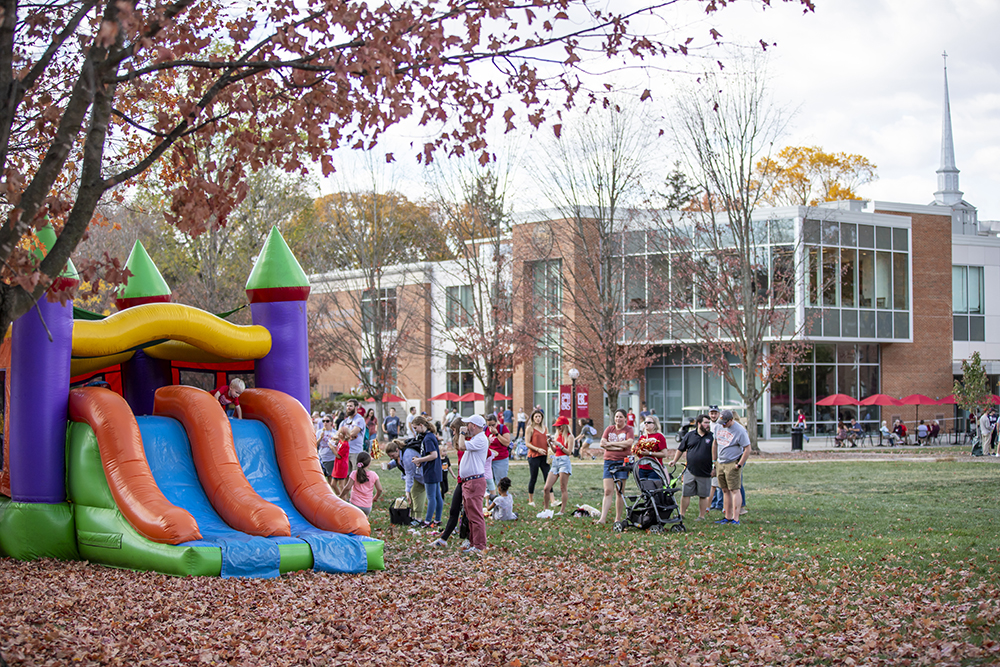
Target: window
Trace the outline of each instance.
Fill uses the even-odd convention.
[[[447,294],[446,319],[446,328],[452,328],[468,326],[470,324],[473,311],[473,293],[471,285],[464,285],[460,286],[453,286],[446,289]]]
[[[474,376],[470,363],[466,358],[456,355],[447,355],[446,382],[447,390],[460,396],[474,391]],[[462,416],[468,416],[473,414],[475,405],[472,401],[449,403],[448,407],[456,407]]]
[[[559,351],[555,349],[537,349],[534,361],[533,375],[534,404],[542,406],[547,417],[551,420],[558,414],[559,389],[561,377],[561,361]]]
[[[366,289],[362,295],[362,314],[363,326],[365,333],[391,331],[396,329],[397,315],[396,288],[386,288],[384,289]]]
[[[842,248],[841,253],[841,303],[846,308],[851,308],[855,307],[856,265],[856,257],[857,251],[852,248]]]
[[[640,311],[646,309],[646,286],[645,282],[646,264],[644,256],[629,256],[625,258],[624,273],[624,289],[625,307],[627,311]]]
[[[819,263],[820,249],[813,246],[806,249],[807,262],[806,266],[807,276],[806,284],[807,292],[807,305],[812,306],[819,306],[819,278],[821,271]]]
[[[859,304],[861,308],[874,308],[874,302],[875,283],[874,278],[874,252],[870,250],[861,250],[859,253],[859,266],[858,264],[859,277],[860,295]]]
[[[558,317],[561,313],[561,260],[537,261],[531,265],[533,286],[533,296],[538,315],[548,317]]]
[[[958,341],[966,341],[981,342],[985,341],[984,267],[979,266],[953,266],[953,278],[952,282],[954,331],[953,340]]]

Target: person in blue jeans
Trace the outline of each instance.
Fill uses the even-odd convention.
[[[427,510],[424,522],[425,527],[435,527],[440,525],[443,508],[443,497],[441,492],[442,470],[439,446],[434,427],[423,415],[413,418],[412,425],[414,430],[418,435],[423,433],[421,456],[413,458],[413,463],[421,466],[427,499]]]

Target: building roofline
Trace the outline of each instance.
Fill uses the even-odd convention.
[[[934,215],[946,217],[950,220],[952,213],[952,207],[939,204],[932,204],[924,205],[908,203],[871,200],[866,207],[866,210],[877,210],[926,215]]]

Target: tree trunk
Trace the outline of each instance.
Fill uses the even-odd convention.
[[[760,449],[758,444],[757,427],[756,401],[747,404],[746,408],[747,428],[751,445],[751,449],[754,454],[760,454]]]

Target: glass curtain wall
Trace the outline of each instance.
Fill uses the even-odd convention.
[[[622,282],[622,311],[626,320],[627,328],[644,326],[645,319],[635,313],[665,313],[668,317],[649,318],[649,338],[655,340],[684,339],[687,328],[683,324],[684,312],[671,311],[669,294],[685,294],[697,309],[703,308],[706,295],[696,293],[690,279],[672,268],[671,256],[676,252],[671,246],[668,232],[655,229],[622,232],[616,237],[615,269]],[[776,286],[773,292],[780,300],[779,305],[790,305],[795,271],[794,261],[795,219],[785,218],[754,221],[755,253],[759,259],[758,284]]]
[[[785,372],[780,379],[772,382],[770,390],[770,432],[772,437],[788,435],[799,410],[803,410],[811,434],[827,434],[836,432],[837,421],[841,419],[847,423],[852,418],[858,419],[866,429],[874,433],[878,430],[881,415],[879,406],[860,406],[860,415],[857,406],[817,406],[816,401],[835,393],[841,393],[860,399],[880,392],[879,349],[878,344],[816,344],[811,347],[799,362],[785,367]]]
[[[661,419],[663,433],[675,433],[689,419],[707,411],[709,405],[731,406],[738,413],[743,414],[741,398],[735,388],[727,383],[718,375],[698,356],[686,355],[680,348],[670,348],[660,351],[660,356],[645,370],[647,407]],[[732,368],[742,382],[742,370],[734,362]]]
[[[909,229],[825,220],[807,220],[803,222],[806,298],[806,322],[809,336],[820,337],[906,339],[910,338],[909,261]]]

